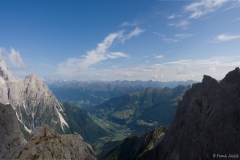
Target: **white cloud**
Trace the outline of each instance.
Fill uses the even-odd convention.
[[[186,20],[182,20],[176,23],[172,23],[168,24],[168,26],[172,26],[184,29],[187,29],[187,27],[190,23],[190,22]]]
[[[173,15],[166,17],[169,19],[173,19],[177,16],[173,14]]]
[[[235,19],[231,22],[235,22],[240,20],[240,18],[236,18],[238,19]]]
[[[232,0],[230,1],[230,0],[227,2],[232,2],[227,6],[228,7],[224,9],[227,10],[238,8],[240,7],[240,0]]]
[[[127,73],[126,72],[125,77],[132,77],[132,74]]]
[[[169,38],[163,38],[163,41],[166,43],[171,43],[178,42],[180,40]]]
[[[171,38],[167,38],[166,36],[162,34],[157,32],[152,32],[155,34],[161,37],[164,42],[167,43],[171,43],[178,42],[178,40],[176,39]]]
[[[215,42],[223,42],[232,40],[239,39],[240,38],[240,34],[230,35],[226,33],[227,34],[223,34],[219,35],[215,38]]]
[[[157,32],[152,32],[155,34],[163,38],[165,38],[165,35],[162,34]]]
[[[209,71],[211,72],[215,72],[216,71],[216,67],[215,66],[211,66],[210,68],[209,66]]]
[[[225,3],[229,0],[202,0],[200,1],[191,3],[191,4],[184,6],[184,11],[188,12],[192,12],[191,13],[189,17],[191,19],[199,18],[202,17],[202,16],[215,11],[219,8]]]
[[[138,27],[136,27],[133,31],[128,34],[124,35],[124,31],[121,31],[109,34],[103,41],[104,42],[99,43],[96,48],[89,51],[85,55],[80,58],[70,58],[66,61],[57,65],[57,73],[61,75],[69,75],[72,73],[76,74],[74,73],[81,71],[88,70],[90,66],[101,62],[102,61],[110,58],[111,59],[122,57],[126,58],[130,56],[122,52],[109,52],[108,50],[116,40],[123,42],[133,37],[140,35],[144,31]]]
[[[138,27],[137,26],[134,30],[127,35],[121,36],[121,39],[123,43],[124,41],[129,39],[133,37],[139,36],[140,34],[144,32],[144,30],[143,30]]]
[[[114,59],[120,57],[126,57],[124,58],[130,57],[128,55],[123,53],[124,52],[112,52],[110,53],[106,56],[112,59]]]
[[[168,81],[179,80],[186,80],[190,79],[194,80],[201,81],[204,75],[209,75],[219,80],[223,78],[228,72],[235,69],[235,67],[238,67],[240,63],[240,56],[233,57],[211,57],[207,59],[189,60],[189,59],[166,62],[155,64],[149,63],[145,63],[141,65],[135,66],[130,66],[128,67],[124,66],[111,68],[111,67],[103,69],[97,67],[93,70],[84,70],[80,72],[70,72],[69,70],[69,75],[60,78],[69,79],[86,80],[90,79],[95,80],[99,80],[103,79],[108,80],[148,80],[152,79]]]
[[[0,57],[2,53],[6,51],[5,50],[3,47],[0,47]]]
[[[125,26],[137,26],[137,23],[135,22],[131,23],[127,22],[123,22],[120,26],[120,27]]]
[[[179,66],[178,66],[176,70],[176,74],[179,75],[183,75],[187,74],[186,66],[183,67]]]
[[[58,72],[62,73],[66,73],[65,74],[70,71],[76,72],[80,70],[85,70],[89,68],[89,66],[90,66],[99,62],[105,60],[109,58],[113,58],[113,55],[116,59],[117,57],[118,56],[113,54],[111,57],[111,54],[108,55],[107,51],[110,47],[114,41],[116,39],[122,37],[123,33],[123,31],[119,31],[119,32],[109,34],[103,41],[103,42],[98,44],[96,48],[92,50],[87,52],[87,54],[83,56],[84,57],[79,59],[77,58],[70,58],[65,62],[58,64]],[[122,52],[121,54],[123,54]]]
[[[12,64],[18,67],[25,67],[26,66],[20,55],[19,51],[15,51],[12,47],[10,53],[8,56],[9,59]]]
[[[145,31],[143,30],[138,27],[137,27],[128,35],[128,39],[134,37],[132,36],[137,36],[141,34],[141,33]]]
[[[176,37],[183,39],[188,38],[194,35],[190,34],[175,34],[175,38]]]
[[[0,58],[1,58],[8,61],[9,60],[8,56],[9,54],[6,50],[5,48],[1,47],[0,48]]]
[[[163,57],[163,55],[159,55],[155,56],[155,58],[162,59]]]

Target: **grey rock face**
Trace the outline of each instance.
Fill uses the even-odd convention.
[[[20,130],[18,122],[15,111],[13,109],[10,105],[5,105],[0,103],[0,159],[7,159],[22,146],[26,143],[26,141],[23,136]]]
[[[113,160],[111,159],[118,160],[134,160],[138,159],[146,152],[151,149],[155,148],[162,140],[163,139],[166,128],[167,127],[159,127],[152,130],[148,130],[138,136],[135,136],[127,137],[123,142],[116,146],[113,145],[113,146],[109,148],[109,144],[112,142],[106,143],[103,148],[104,148],[102,152],[98,157],[99,160]]]
[[[31,132],[31,130],[37,126],[40,126],[44,124],[47,124],[56,130],[57,132],[62,133],[66,132],[68,129],[68,125],[63,117],[63,109],[61,105],[53,94],[48,88],[41,80],[41,79],[34,75],[29,75],[23,80],[16,80],[8,68],[3,60],[0,60],[0,102],[5,104],[10,103],[14,110],[16,111],[18,120],[23,124],[26,131]]]
[[[12,157],[11,158],[23,160],[28,159],[74,159],[89,160],[93,160],[97,159],[91,154],[93,154],[93,150],[91,146],[83,141],[83,138],[78,134],[58,135],[54,130],[50,128],[46,125],[42,126],[44,127],[36,127],[32,132],[30,141],[20,150]]]
[[[240,82],[240,71],[238,67],[236,69],[228,73],[222,81],[218,81],[208,76],[204,76],[203,81],[200,83],[194,84],[191,89],[188,90],[183,97],[182,101],[178,101],[178,108],[175,116],[170,128],[166,133],[163,141],[155,149],[148,153],[148,156],[152,156],[152,159],[205,159],[203,160],[212,159],[215,153],[216,158],[221,155],[227,155],[226,159],[230,155],[240,156]]]

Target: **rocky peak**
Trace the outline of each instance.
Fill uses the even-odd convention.
[[[235,70],[231,71],[228,73],[227,74],[224,78],[224,79],[220,81],[223,83],[232,83],[233,84],[238,83],[236,84],[240,83],[240,71],[239,67],[236,67]]]
[[[32,133],[29,142],[20,150],[13,156],[11,158],[22,160],[29,159],[73,159],[92,160],[96,160],[96,158],[92,155],[94,152],[92,148],[88,143],[84,142],[82,137],[79,134],[75,133],[76,134],[60,135],[58,134],[52,129],[46,125],[43,125],[45,126],[35,128]]]
[[[204,76],[203,81],[200,83],[194,84],[184,95],[181,102],[179,99],[177,111],[169,129],[167,130],[163,140],[155,149],[149,151],[143,157],[147,156],[151,159],[202,159],[209,160],[215,158],[212,156],[220,156],[226,154],[226,158],[230,155],[240,156],[238,155],[240,148],[240,106],[239,108],[240,100],[240,71],[238,67],[236,69],[228,73],[223,80],[219,82],[209,76]]]
[[[40,126],[44,124],[47,124],[53,128],[60,133],[65,133],[69,127],[65,120],[63,116],[64,111],[62,106],[48,87],[43,83],[41,79],[36,76],[37,75],[32,74],[28,76],[23,80],[16,80],[7,66],[4,60],[0,60],[0,102],[5,104],[10,103],[13,108],[16,112],[18,120],[22,123],[27,132],[31,132],[31,130],[37,126]]]

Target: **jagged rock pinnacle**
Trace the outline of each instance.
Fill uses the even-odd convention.
[[[184,95],[181,102],[179,99],[177,111],[174,118],[168,131],[167,131],[163,140],[155,149],[148,152],[145,156],[152,160],[159,159],[202,159],[207,160],[213,159],[213,155],[221,154],[222,155],[226,154],[227,156],[231,155],[238,154],[240,150],[240,106],[239,108],[240,100],[240,71],[238,66],[235,70],[231,71],[219,82],[209,76],[204,76],[203,81],[200,83],[194,84]]]
[[[4,60],[0,60],[0,102],[5,104],[10,103],[14,110],[16,111],[18,120],[23,124],[27,132],[31,132],[31,130],[37,126],[40,126],[44,124],[47,124],[58,131],[60,133],[65,133],[69,127],[62,115],[63,111],[62,105],[58,101],[54,95],[48,87],[43,83],[41,79],[36,76],[37,75],[32,74],[28,76],[23,80],[17,80],[12,74],[10,70],[7,66]]]

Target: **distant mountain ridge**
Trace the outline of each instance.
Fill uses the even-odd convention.
[[[99,105],[94,106],[85,108],[86,110],[100,119],[115,123],[124,126],[131,129],[133,133],[137,134],[141,133],[147,129],[156,127],[160,125],[163,126],[169,126],[171,122],[177,108],[176,107],[177,100],[183,95],[186,90],[190,88],[190,86],[186,87],[182,86],[179,86],[173,89],[167,88],[163,88],[165,89],[149,88],[145,89],[140,92],[136,92],[124,95],[119,97],[113,98]]]
[[[50,88],[58,99],[58,100],[63,102],[63,101],[71,103],[77,106],[78,107],[87,107],[100,104],[112,98],[124,95],[129,93],[142,91],[143,90],[147,88],[157,88],[161,89],[166,87],[170,88],[174,88],[178,86],[179,85],[187,86],[192,84],[196,82],[191,80],[185,81],[174,81],[170,82],[150,81],[97,81],[87,82],[75,81],[77,80],[71,81],[61,80],[59,81],[54,81],[50,83],[48,83],[49,88]]]
[[[121,86],[132,86],[130,87],[140,86],[146,88],[150,88],[148,87],[155,88],[166,88],[164,87],[174,88],[178,86],[179,85],[187,86],[197,82],[197,81],[192,80],[180,81],[171,81],[167,82],[157,81],[147,80],[149,81],[136,80],[132,81],[128,80],[104,81],[86,81],[68,80],[62,79],[60,80],[42,80],[51,88],[66,88],[85,89],[89,86],[93,84],[106,85]]]

